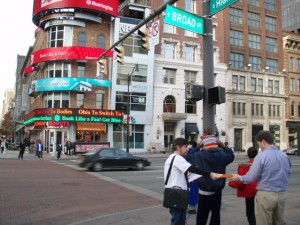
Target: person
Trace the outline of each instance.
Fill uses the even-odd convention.
[[[164,178],[165,182],[168,173],[169,167],[173,158],[174,157],[173,164],[168,182],[165,186],[166,188],[170,188],[175,186],[184,190],[187,190],[187,186],[185,173],[190,172],[202,175],[208,178],[213,180],[218,179],[220,174],[218,174],[211,172],[206,172],[201,169],[191,165],[183,156],[187,154],[188,142],[185,138],[176,138],[173,143],[172,147],[173,153],[169,155],[169,156],[165,162],[164,169]],[[171,225],[185,225],[186,219],[186,209],[175,209],[171,208],[169,211],[171,215]]]
[[[30,143],[29,149],[29,153],[33,153],[34,151],[34,144],[35,144],[33,140],[31,140]]]
[[[204,148],[202,147],[209,148],[217,148],[218,146],[218,140],[219,142],[218,136],[215,136],[217,135],[213,133],[212,129],[208,128],[204,130],[204,134],[201,139],[198,145],[198,148]]]
[[[219,179],[215,181],[203,176],[196,181],[199,187],[198,202],[198,206],[196,220],[196,225],[206,225],[208,218],[210,212],[211,212],[210,225],[220,225],[220,215],[222,195],[222,191],[225,186],[226,180],[224,179]],[[207,147],[205,141],[203,147],[199,152],[194,153],[192,160],[192,164],[195,166],[201,167],[205,170],[212,170],[217,173],[226,174],[226,167],[231,163],[232,163],[235,157],[232,149],[227,147],[215,137],[209,140],[209,144]]]
[[[4,151],[4,140],[1,140],[1,153],[5,152]]]
[[[240,181],[243,183],[248,184],[258,179],[257,190],[255,201],[255,208],[256,222],[257,224],[272,225],[272,224],[281,225],[286,224],[285,217],[286,192],[288,185],[288,179],[291,173],[291,162],[288,156],[274,145],[274,137],[271,132],[262,130],[258,132],[255,138],[261,150],[261,152],[256,156],[248,173],[245,175],[232,174],[234,175],[229,179],[235,181]]]
[[[254,206],[254,200],[257,190],[256,191],[257,182],[259,181],[255,180],[254,182],[247,184],[243,184],[243,183],[239,181],[235,181],[231,180],[228,184],[230,187],[238,189],[237,190],[237,197],[244,197],[245,199],[246,211],[246,215],[249,225],[256,225],[255,213]],[[248,148],[247,153],[249,159],[250,160],[245,163],[239,164],[238,167],[238,174],[241,175],[245,175],[249,170],[252,164],[255,157],[258,153],[258,151],[255,147],[252,147]]]
[[[198,191],[199,189],[196,181],[192,181],[190,184],[189,189],[189,200],[188,211],[186,211],[190,214],[196,214],[196,206],[198,202]],[[187,156],[186,158],[188,162],[191,162],[191,158],[193,157],[193,154],[199,150],[197,147],[197,142],[192,140],[190,141],[189,142]]]
[[[59,160],[61,156],[62,149],[62,145],[60,141],[57,141],[56,149],[57,153],[57,160]]]
[[[69,138],[66,143],[66,155],[69,155],[70,157],[71,153],[71,141],[70,143]]]
[[[23,157],[25,150],[26,146],[24,141],[22,141],[19,145],[19,152],[18,159],[23,159]]]
[[[37,155],[40,160],[43,158],[43,143],[42,145],[41,140],[38,140],[37,143],[36,149]]]

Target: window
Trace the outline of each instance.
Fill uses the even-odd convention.
[[[277,31],[277,19],[272,17],[266,16],[265,21],[266,25],[265,23],[265,29],[270,31],[275,32]]]
[[[233,102],[233,109],[232,109],[233,111],[233,115],[245,115],[246,111],[245,106],[246,108],[246,104],[242,102]]]
[[[244,45],[244,41],[243,32],[239,31],[231,30],[230,33],[230,44],[232,45],[239,46],[243,47]]]
[[[278,69],[278,61],[274,59],[267,59],[267,65],[269,68],[269,72],[277,73]]]
[[[256,71],[260,71],[261,69],[261,57],[253,56],[249,56],[249,62],[251,65],[251,69]]]
[[[85,77],[85,63],[83,62],[78,62],[78,77]]]
[[[261,49],[261,37],[260,35],[250,34],[249,35],[249,48],[256,49]]]
[[[165,68],[163,69],[164,71],[163,83],[168,84],[175,84],[176,69],[175,71],[175,69],[171,69]]]
[[[136,93],[133,92],[129,93],[129,107],[130,111],[146,111],[146,94],[144,93]],[[121,92],[117,91],[116,94],[116,107],[115,105],[116,110],[120,110],[125,112],[126,113],[127,113],[128,99],[128,93],[126,92]]]
[[[192,13],[196,13],[196,1],[194,0],[185,0],[185,11],[191,12]]]
[[[44,101],[44,107],[47,108],[67,108],[71,107],[69,105],[70,101],[70,97],[68,93],[60,92],[49,92],[45,94]]]
[[[190,46],[186,45],[185,47],[184,45],[184,57],[186,61],[191,62],[195,62],[195,46]]]
[[[232,75],[232,89],[235,90],[245,91],[245,77],[243,76]]]
[[[265,7],[266,9],[271,11],[275,11],[276,7],[275,2],[275,0],[265,0]]]
[[[240,91],[245,91],[245,77],[243,76],[241,76],[239,77],[240,81]]]
[[[267,37],[266,40],[266,50],[270,52],[277,52],[277,39],[273,38],[271,38]]]
[[[275,81],[275,94],[279,94],[279,81]]]
[[[166,96],[166,97],[163,102],[163,112],[176,112],[176,105],[175,98],[172,96]]]
[[[262,117],[263,115],[263,110],[264,112],[263,108],[263,104],[253,103],[251,105],[251,115],[255,117]]]
[[[165,23],[164,24],[164,31],[165,33],[176,34],[176,27],[172,25]]]
[[[269,117],[280,117],[280,106],[278,105],[269,105]]]
[[[141,38],[141,36],[136,34],[133,34],[129,36],[122,42],[124,49],[124,55],[127,56],[132,57],[134,53],[138,54],[142,54],[147,55],[148,53],[149,52],[145,49],[141,47],[142,43]],[[127,34],[128,33],[120,33],[120,38],[121,38]]]
[[[260,6],[259,2],[261,1],[257,0],[248,0],[248,4],[254,6],[259,7]]]
[[[185,73],[185,81],[187,81],[189,83],[196,83],[196,78],[197,72],[191,71],[184,70],[186,71],[184,71]]]
[[[250,27],[256,28],[260,28],[260,15],[258,14],[249,12],[248,15],[248,23]]]
[[[144,129],[144,125],[136,124],[131,124],[128,126],[131,126],[132,134],[129,138],[129,145],[130,149],[134,149],[139,148],[143,149],[144,147],[144,135],[145,131]],[[125,124],[113,124],[113,139],[114,147],[119,148],[126,148],[127,140],[127,125]]]
[[[243,54],[235,53],[230,53],[230,62],[232,63],[232,67],[235,68],[239,68],[237,69],[243,68],[244,64],[244,57],[243,59],[244,55]]]
[[[86,34],[84,32],[80,32],[79,34],[79,38],[78,45],[81,46],[86,46],[87,45],[86,40]]]
[[[105,37],[103,35],[99,35],[98,38],[98,45],[97,43],[98,47],[99,48],[105,48]]]
[[[189,100],[185,102],[185,113],[190,114],[196,114],[197,112],[196,101],[190,100]]]
[[[53,61],[49,61],[46,67],[46,69],[47,77],[51,78],[58,77],[69,77],[69,74],[71,77],[71,66],[70,62],[64,61],[66,62]]]
[[[103,109],[103,95],[105,94],[101,93],[96,93],[96,109]]]
[[[234,90],[238,90],[238,76],[236,75],[232,75],[232,89]]]
[[[196,33],[193,32],[188,30],[184,30],[185,34],[184,32],[184,35],[190,37],[195,37],[196,39],[196,36],[197,38]]]
[[[294,68],[294,57],[290,57],[289,62],[289,67],[292,71]]]
[[[268,93],[273,94],[273,80],[268,80]]]
[[[292,77],[290,80],[290,92],[294,92],[295,86],[294,88],[295,83],[294,85],[294,80]]]
[[[48,32],[48,48],[55,47],[72,46],[73,34],[73,28],[69,26],[54,26],[50,28]]]
[[[132,74],[131,78],[129,82],[132,81],[147,83],[147,65],[143,64],[138,64],[138,71],[137,71],[133,68],[137,65],[136,64],[126,63],[123,64],[125,65],[119,65],[117,68],[117,84],[122,85],[128,85],[128,74]],[[133,70],[133,74],[132,72]]]
[[[252,92],[256,92],[256,78],[253,78],[252,76],[251,81],[251,90]]]
[[[291,104],[290,109],[291,111],[290,110],[290,115],[294,117],[295,115],[295,102],[292,101]]]
[[[300,58],[297,58],[297,70],[300,70]]]
[[[263,91],[263,79],[262,78],[258,78],[258,84],[257,91],[260,93],[264,92]]]
[[[243,14],[242,10],[234,8],[230,8],[230,22],[232,23],[239,24],[243,24]]]
[[[298,88],[297,86],[297,91],[300,92],[300,79],[298,79],[297,82],[298,86],[297,84]]]
[[[84,106],[84,94],[82,93],[77,93],[76,98],[76,104],[77,108],[80,108]]]
[[[164,57],[167,59],[175,59],[175,44],[173,43],[166,43],[165,41],[164,46]]]

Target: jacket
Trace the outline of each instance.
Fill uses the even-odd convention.
[[[192,165],[197,166],[206,171],[214,172],[223,174],[226,173],[226,166],[233,162],[234,158],[235,158],[234,153],[231,149],[227,147],[223,148],[217,147],[219,148],[203,148],[198,152],[194,153],[192,160]],[[222,190],[224,187],[227,179],[221,179],[213,180],[209,177],[202,177],[197,180],[200,190],[210,192],[214,192]]]
[[[249,184],[245,184],[239,181],[229,181],[228,185],[233,188],[236,188],[237,190],[237,197],[255,197],[257,191],[256,188],[258,181],[255,181]],[[241,175],[245,175],[249,170],[253,162],[253,159],[252,159],[246,163],[240,164],[238,166],[238,174]]]

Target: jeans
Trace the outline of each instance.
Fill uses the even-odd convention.
[[[186,210],[184,209],[171,209],[169,210],[172,217],[171,220],[171,225],[185,225],[186,219]]]

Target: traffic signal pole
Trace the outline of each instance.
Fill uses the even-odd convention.
[[[203,84],[204,88],[203,109],[203,130],[207,128],[212,129],[215,133],[215,119],[214,110],[215,104],[208,104],[208,88],[214,87],[214,58],[213,35],[213,21],[210,15],[210,1],[204,1],[202,7],[202,14],[204,18],[204,24],[203,47]]]

